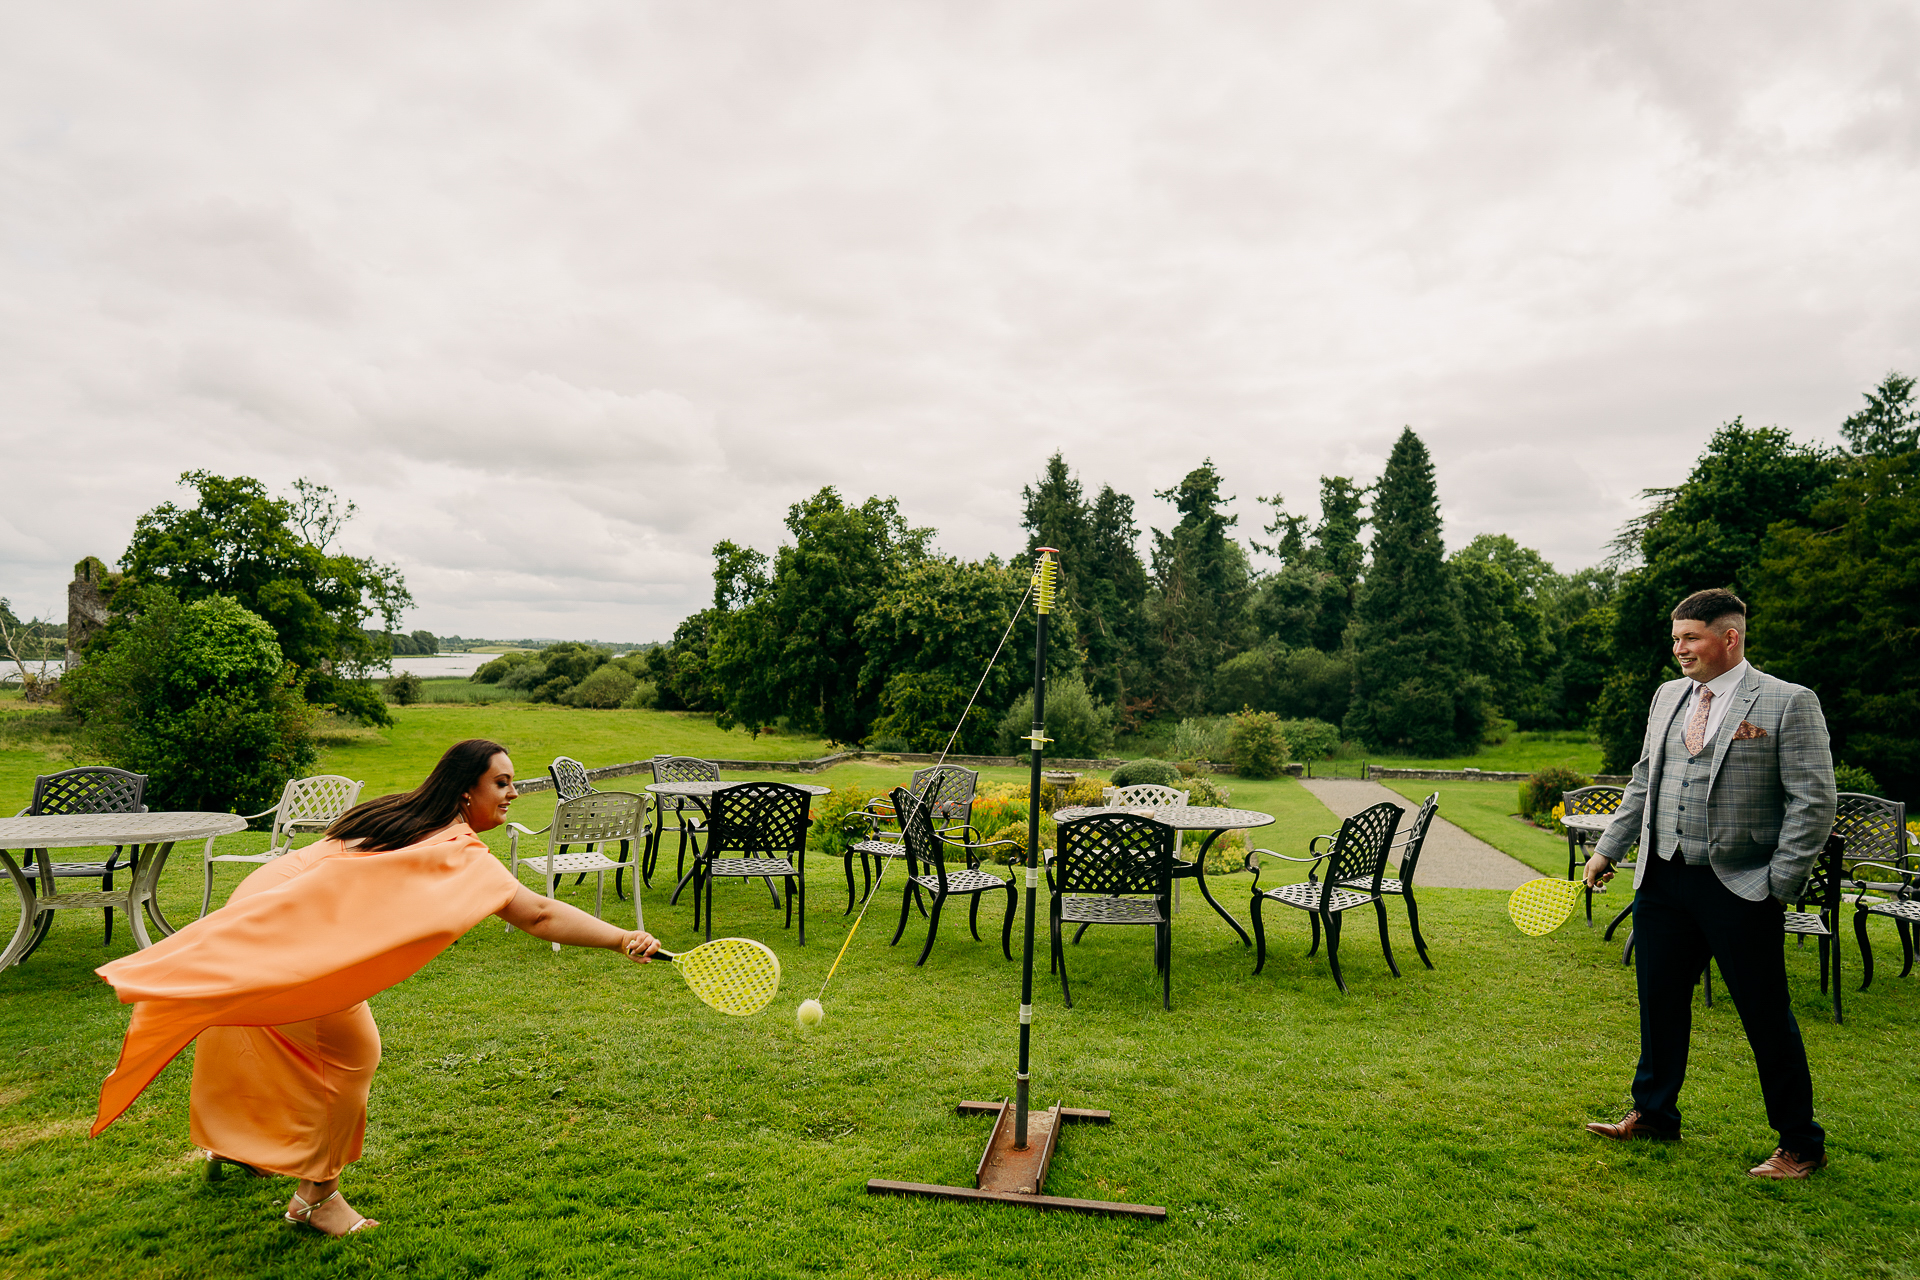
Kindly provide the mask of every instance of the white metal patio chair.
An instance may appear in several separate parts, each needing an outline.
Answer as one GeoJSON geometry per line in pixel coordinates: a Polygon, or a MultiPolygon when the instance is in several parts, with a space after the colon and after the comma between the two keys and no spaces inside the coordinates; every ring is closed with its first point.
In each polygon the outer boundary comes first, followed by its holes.
{"type": "Polygon", "coordinates": [[[635,928],[644,928],[639,866],[647,841],[648,795],[639,793],[612,791],[591,793],[558,802],[551,824],[536,831],[516,822],[508,822],[511,869],[516,879],[523,864],[545,878],[545,896],[554,897],[557,882],[567,874],[593,872],[596,876],[595,916],[600,919],[604,900],[604,872],[635,869],[635,928]],[[547,854],[522,858],[518,852],[518,839],[542,834],[550,836],[547,854]],[[609,858],[604,851],[616,841],[619,845],[619,859],[609,858]],[[562,852],[567,846],[588,846],[581,852],[562,852]]]}
{"type": "Polygon", "coordinates": [[[295,834],[322,832],[356,803],[365,782],[338,775],[316,775],[287,781],[278,802],[272,808],[244,817],[249,821],[274,814],[267,850],[257,854],[212,854],[214,839],[208,839],[203,854],[204,890],[200,914],[203,918],[210,906],[214,863],[265,863],[292,850],[295,834]]]}

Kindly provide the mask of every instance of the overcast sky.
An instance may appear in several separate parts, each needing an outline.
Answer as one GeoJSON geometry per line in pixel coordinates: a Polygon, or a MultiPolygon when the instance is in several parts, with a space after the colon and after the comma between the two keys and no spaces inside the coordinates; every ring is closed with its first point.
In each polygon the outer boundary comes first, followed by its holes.
{"type": "Polygon", "coordinates": [[[788,505],[828,483],[853,500],[887,494],[963,557],[1019,550],[1020,491],[1058,448],[1085,481],[1134,495],[1143,526],[1169,527],[1172,508],[1151,497],[1210,455],[1251,530],[1267,493],[1311,511],[1320,474],[1374,479],[1403,424],[1434,451],[1449,544],[1506,531],[1568,570],[1595,562],[1644,487],[1676,483],[1717,424],[1736,416],[1825,440],[1888,369],[1920,373],[1920,26],[1913,3],[1223,3],[761,2],[235,4],[230,1],[0,7],[0,427],[6,438],[0,588],[19,612],[64,614],[64,583],[79,556],[118,557],[140,512],[172,499],[185,469],[328,483],[361,506],[345,545],[401,566],[419,603],[406,625],[465,635],[661,638],[710,596],[708,548],[723,536],[772,551],[788,505]]]}

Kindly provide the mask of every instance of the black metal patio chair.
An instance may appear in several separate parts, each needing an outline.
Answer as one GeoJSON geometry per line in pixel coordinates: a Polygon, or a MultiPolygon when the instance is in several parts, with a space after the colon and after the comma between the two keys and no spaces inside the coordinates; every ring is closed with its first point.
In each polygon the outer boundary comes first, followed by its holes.
{"type": "Polygon", "coordinates": [[[1854,930],[1862,958],[1864,990],[1872,978],[1872,958],[1867,926],[1875,917],[1893,921],[1903,954],[1902,978],[1911,974],[1916,950],[1916,927],[1920,927],[1920,885],[1911,873],[1920,872],[1920,854],[1905,828],[1906,804],[1860,793],[1839,793],[1834,832],[1848,839],[1847,876],[1855,905],[1854,930]]]}
{"type": "MultiPolygon", "coordinates": [[[[656,795],[653,821],[642,863],[642,880],[650,886],[664,836],[664,820],[667,813],[675,814],[678,831],[678,854],[676,868],[676,887],[670,902],[675,903],[688,882],[685,863],[690,843],[697,852],[699,839],[705,832],[705,810],[697,798],[685,796],[656,795]]],[[[650,762],[654,782],[718,781],[720,777],[718,766],[708,761],[686,757],[656,756],[650,762]]]]}
{"type": "Polygon", "coordinates": [[[1163,1008],[1170,1010],[1170,988],[1173,852],[1177,829],[1155,819],[1124,813],[1100,813],[1058,823],[1056,855],[1046,863],[1051,896],[1050,927],[1052,966],[1059,973],[1065,1006],[1072,1007],[1063,942],[1066,923],[1148,925],[1154,929],[1154,963],[1163,980],[1163,1008]]]}
{"type": "MultiPolygon", "coordinates": [[[[84,766],[36,778],[32,801],[15,816],[33,816],[101,813],[146,813],[143,797],[148,775],[102,766],[84,766]]],[[[106,861],[53,862],[50,873],[56,878],[99,879],[102,892],[112,891],[115,871],[132,871],[131,863],[120,863],[123,846],[115,846],[106,861]]],[[[41,915],[31,942],[18,959],[21,964],[32,955],[49,930],[55,913],[48,912],[41,915]]],[[[114,910],[105,907],[103,945],[111,943],[114,910]]],[[[48,852],[28,850],[23,868],[31,875],[36,859],[49,856],[48,852]]]]}
{"type": "MultiPolygon", "coordinates": [[[[973,851],[984,846],[970,824],[971,810],[977,789],[979,772],[958,766],[938,765],[914,771],[908,791],[930,806],[930,818],[937,841],[965,846],[968,869],[976,868],[979,860],[973,851]]],[[[886,861],[907,856],[903,842],[886,837],[899,834],[900,817],[891,800],[874,800],[843,818],[843,831],[862,838],[849,842],[842,856],[849,898],[846,915],[856,906],[852,859],[859,856],[863,882],[858,901],[865,901],[886,861]]]]}
{"type": "MultiPolygon", "coordinates": [[[[1003,924],[1003,954],[1011,961],[1010,938],[1014,920],[1016,892],[1014,882],[970,866],[950,871],[946,865],[944,846],[933,828],[931,805],[896,787],[891,794],[892,805],[900,816],[901,833],[906,852],[908,879],[904,887],[899,922],[889,946],[898,944],[907,926],[910,902],[917,905],[929,921],[926,942],[915,966],[924,965],[934,943],[944,902],[950,897],[966,897],[969,901],[969,928],[976,942],[981,940],[977,918],[982,895],[1004,890],[1006,902],[1003,924]],[[922,900],[923,894],[932,896],[930,909],[922,900]]],[[[1011,847],[1012,841],[994,842],[1011,847]]]]}
{"type": "Polygon", "coordinates": [[[1263,906],[1269,902],[1307,912],[1313,929],[1309,957],[1318,951],[1322,923],[1326,927],[1330,967],[1339,990],[1347,991],[1338,961],[1341,915],[1346,911],[1371,903],[1376,910],[1383,953],[1393,976],[1400,976],[1392,954],[1381,887],[1387,860],[1403,810],[1393,801],[1383,801],[1346,819],[1327,852],[1305,859],[1258,848],[1249,852],[1248,866],[1254,873],[1250,904],[1254,920],[1256,947],[1256,975],[1263,970],[1265,957],[1263,906]],[[1287,862],[1313,864],[1306,881],[1265,890],[1259,888],[1260,855],[1287,862]],[[1322,862],[1327,863],[1325,880],[1316,879],[1322,862]],[[1341,887],[1358,883],[1366,888],[1341,887]]]}
{"type": "MultiPolygon", "coordinates": [[[[1624,798],[1624,787],[1601,784],[1565,791],[1562,797],[1563,815],[1593,815],[1614,813],[1624,798]]],[[[1568,880],[1580,875],[1585,860],[1578,855],[1586,846],[1598,844],[1599,834],[1567,827],[1566,832],[1568,843],[1568,880]]],[[[1584,893],[1585,918],[1588,924],[1592,924],[1592,890],[1588,887],[1584,893]]]]}
{"type": "MultiPolygon", "coordinates": [[[[1438,809],[1439,798],[1437,791],[1428,796],[1414,816],[1411,824],[1398,835],[1389,851],[1388,860],[1398,872],[1394,877],[1382,877],[1378,886],[1382,896],[1402,896],[1408,914],[1411,933],[1421,960],[1431,970],[1433,966],[1419,927],[1417,905],[1413,891],[1413,880],[1425,840],[1438,809]]],[[[1368,885],[1365,880],[1341,881],[1339,888],[1365,891],[1368,885]]],[[[1316,842],[1320,839],[1332,841],[1333,837],[1315,837],[1316,842]]]]}
{"type": "Polygon", "coordinates": [[[804,857],[811,793],[784,783],[745,781],[716,790],[708,800],[705,849],[694,846],[692,877],[697,928],[702,922],[703,898],[705,937],[711,939],[715,880],[723,878],[756,878],[781,880],[785,891],[786,927],[793,927],[797,910],[799,945],[805,942],[804,857]]]}

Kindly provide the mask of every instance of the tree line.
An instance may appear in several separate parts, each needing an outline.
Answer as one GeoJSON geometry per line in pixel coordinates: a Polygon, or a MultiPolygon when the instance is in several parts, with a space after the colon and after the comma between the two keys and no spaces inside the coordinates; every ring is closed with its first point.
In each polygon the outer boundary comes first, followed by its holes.
{"type": "Polygon", "coordinates": [[[1822,693],[1840,759],[1901,790],[1913,783],[1920,715],[1914,503],[1914,380],[1890,373],[1842,426],[1844,449],[1794,442],[1784,430],[1726,423],[1679,485],[1645,491],[1649,509],[1619,534],[1607,563],[1567,574],[1505,534],[1483,534],[1449,554],[1442,543],[1437,480],[1429,450],[1412,429],[1402,431],[1378,480],[1322,476],[1315,512],[1266,495],[1263,537],[1238,538],[1220,474],[1208,459],[1155,497],[1171,503],[1178,520],[1142,541],[1133,499],[1105,485],[1092,494],[1059,452],[1022,492],[1024,546],[972,562],[937,552],[930,529],[910,525],[891,497],[852,504],[829,486],[788,510],[788,541],[770,555],[725,540],[715,547],[714,598],[644,660],[659,706],[714,711],[723,724],[788,727],[838,740],[938,750],[961,717],[956,750],[1006,748],[1003,718],[1026,685],[1032,611],[1015,618],[1038,547],[1061,551],[1061,602],[1054,617],[1050,698],[1092,709],[1091,733],[1246,708],[1332,723],[1373,752],[1432,757],[1469,753],[1496,728],[1589,730],[1600,739],[1610,770],[1631,768],[1654,685],[1671,676],[1667,610],[1691,590],[1726,585],[1750,601],[1754,661],[1822,693]],[[986,664],[1010,621],[1009,657],[986,664]]]}

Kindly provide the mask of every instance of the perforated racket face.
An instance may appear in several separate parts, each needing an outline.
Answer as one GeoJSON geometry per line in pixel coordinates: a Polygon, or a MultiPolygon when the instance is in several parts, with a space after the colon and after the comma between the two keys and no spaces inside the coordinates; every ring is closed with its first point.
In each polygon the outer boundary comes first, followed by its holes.
{"type": "Polygon", "coordinates": [[[1531,936],[1540,936],[1550,932],[1568,919],[1579,901],[1583,888],[1582,881],[1546,877],[1529,881],[1515,890],[1510,897],[1508,907],[1510,917],[1522,932],[1531,936]]]}
{"type": "Polygon", "coordinates": [[[673,962],[692,991],[709,1006],[726,1014],[744,1016],[758,1013],[771,1002],[778,990],[781,972],[778,957],[762,943],[742,938],[714,939],[677,956],[673,962]]]}

